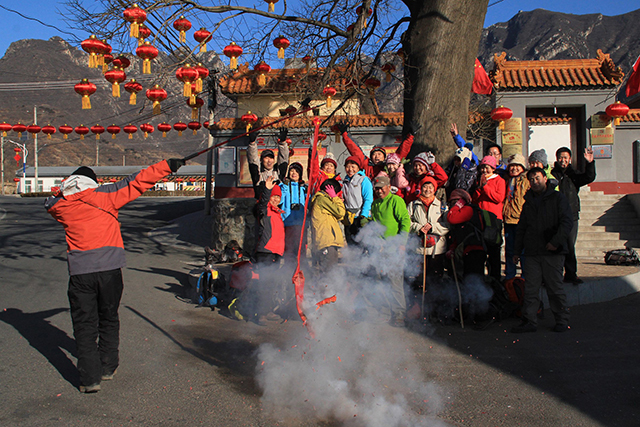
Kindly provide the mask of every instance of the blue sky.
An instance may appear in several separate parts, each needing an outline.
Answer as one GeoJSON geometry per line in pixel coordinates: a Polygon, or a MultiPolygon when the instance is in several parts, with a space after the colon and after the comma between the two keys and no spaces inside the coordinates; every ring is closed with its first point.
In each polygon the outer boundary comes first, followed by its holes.
{"type": "MultiPolygon", "coordinates": [[[[11,42],[28,38],[47,39],[56,35],[66,38],[68,36],[54,28],[47,27],[41,23],[57,27],[63,31],[72,31],[67,26],[64,17],[60,15],[59,11],[64,12],[64,7],[60,2],[48,0],[33,0],[29,2],[20,2],[4,0],[0,0],[0,22],[4,22],[0,29],[0,55],[4,55],[11,42]],[[7,11],[3,8],[13,9],[28,17],[40,20],[42,23],[36,22],[7,11]]],[[[495,23],[507,21],[521,10],[530,10],[538,8],[574,14],[601,13],[605,15],[619,15],[640,8],[639,0],[562,0],[540,0],[536,1],[514,0],[490,0],[490,5],[485,22],[485,27],[495,23]]],[[[89,34],[80,34],[80,37],[85,38],[89,34]]],[[[254,0],[246,3],[254,5],[254,0]]]]}

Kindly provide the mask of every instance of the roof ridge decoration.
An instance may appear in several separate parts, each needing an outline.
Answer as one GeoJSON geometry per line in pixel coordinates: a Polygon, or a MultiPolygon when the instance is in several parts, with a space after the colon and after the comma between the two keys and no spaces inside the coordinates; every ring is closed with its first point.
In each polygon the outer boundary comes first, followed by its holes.
{"type": "Polygon", "coordinates": [[[508,61],[506,52],[494,55],[494,68],[490,73],[490,77],[497,91],[539,91],[580,89],[585,90],[614,88],[621,84],[624,74],[620,67],[616,67],[609,54],[604,53],[598,48],[596,58],[580,59],[508,61]]]}

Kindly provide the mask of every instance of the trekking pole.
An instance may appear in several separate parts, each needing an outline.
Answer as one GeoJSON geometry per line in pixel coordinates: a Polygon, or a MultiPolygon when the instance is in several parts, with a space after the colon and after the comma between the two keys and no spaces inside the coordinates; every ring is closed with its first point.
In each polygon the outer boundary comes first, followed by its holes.
{"type": "Polygon", "coordinates": [[[459,311],[461,327],[464,329],[464,323],[462,309],[461,293],[459,284],[454,260],[455,256],[455,254],[453,255],[451,259],[454,278],[456,284],[459,302],[459,311]]]}
{"type": "Polygon", "coordinates": [[[219,143],[195,153],[193,153],[183,158],[185,162],[201,155],[215,148],[219,147],[237,139],[244,137],[252,133],[274,125],[307,112],[320,107],[326,103],[322,103],[315,106],[306,108],[297,112],[287,116],[253,129],[249,131],[239,135],[233,137],[225,141],[219,143]]]}
{"type": "Polygon", "coordinates": [[[423,273],[422,290],[422,294],[421,317],[421,321],[424,321],[425,316],[424,307],[425,303],[426,283],[426,275],[427,271],[426,260],[427,256],[426,251],[427,243],[426,238],[426,234],[423,240],[424,241],[423,246],[423,273]]]}

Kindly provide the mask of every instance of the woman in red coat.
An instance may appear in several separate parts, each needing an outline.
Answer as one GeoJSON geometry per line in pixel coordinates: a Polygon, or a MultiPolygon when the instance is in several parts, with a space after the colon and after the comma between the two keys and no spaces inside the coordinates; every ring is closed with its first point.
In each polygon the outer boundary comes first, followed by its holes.
{"type": "MultiPolygon", "coordinates": [[[[486,210],[495,214],[499,221],[500,227],[503,217],[503,206],[506,195],[506,184],[503,178],[495,173],[497,165],[495,157],[491,156],[485,156],[481,161],[478,168],[479,172],[478,184],[473,196],[472,203],[477,205],[482,209],[486,210]]],[[[501,246],[497,245],[487,246],[487,262],[489,275],[501,282],[501,246]]]]}

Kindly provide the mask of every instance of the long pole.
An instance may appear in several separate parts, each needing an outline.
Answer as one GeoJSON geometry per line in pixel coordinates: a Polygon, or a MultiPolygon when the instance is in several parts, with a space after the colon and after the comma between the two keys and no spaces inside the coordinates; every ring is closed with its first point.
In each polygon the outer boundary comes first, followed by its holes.
{"type": "MultiPolygon", "coordinates": [[[[38,186],[39,177],[38,164],[38,138],[37,133],[34,133],[34,162],[35,166],[34,179],[35,180],[34,187],[34,192],[38,192],[39,191],[38,186]]],[[[37,108],[38,107],[34,106],[34,124],[37,125],[37,108]]]]}
{"type": "MultiPolygon", "coordinates": [[[[212,178],[213,160],[213,150],[208,151],[206,168],[205,187],[205,205],[204,212],[208,217],[211,213],[212,184],[211,182],[212,178]]],[[[208,143],[207,147],[210,148],[213,146],[213,137],[210,130],[209,132],[208,139],[208,143]]],[[[209,109],[209,121],[210,127],[213,123],[214,119],[214,115],[213,110],[209,109]]]]}
{"type": "Polygon", "coordinates": [[[0,152],[0,168],[1,172],[0,172],[2,184],[2,195],[5,195],[5,189],[4,168],[4,136],[0,136],[1,145],[0,152]]]}

